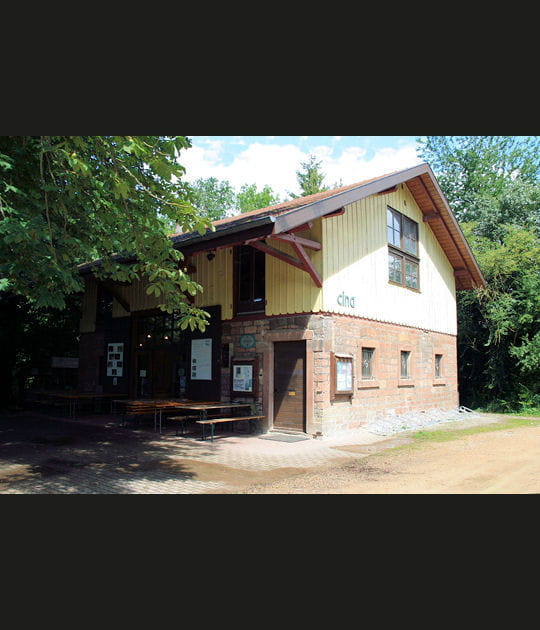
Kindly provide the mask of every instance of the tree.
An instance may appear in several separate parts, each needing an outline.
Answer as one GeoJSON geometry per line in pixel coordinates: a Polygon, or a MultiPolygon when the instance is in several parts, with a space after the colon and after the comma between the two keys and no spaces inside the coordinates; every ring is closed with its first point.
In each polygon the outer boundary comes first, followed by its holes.
{"type": "Polygon", "coordinates": [[[307,161],[301,163],[301,169],[296,172],[297,180],[302,192],[300,196],[293,193],[289,193],[293,198],[297,198],[325,191],[329,189],[323,185],[325,175],[320,170],[322,161],[317,161],[314,155],[310,155],[307,161]]]}
{"type": "Polygon", "coordinates": [[[208,178],[199,178],[192,185],[192,192],[193,204],[197,209],[201,215],[207,217],[213,221],[223,218],[234,211],[236,207],[236,196],[234,190],[229,182],[225,180],[221,181],[214,177],[208,178]]]}
{"type": "Polygon", "coordinates": [[[491,198],[499,199],[511,181],[537,183],[540,172],[540,137],[536,136],[519,137],[515,136],[428,136],[418,139],[418,153],[433,169],[448,201],[459,221],[473,221],[479,218],[481,200],[488,193],[491,198]]]}
{"type": "Polygon", "coordinates": [[[262,190],[258,192],[256,184],[244,184],[240,190],[236,197],[236,207],[243,213],[258,209],[267,207],[279,203],[279,198],[268,185],[264,186],[262,190]]]}
{"type": "Polygon", "coordinates": [[[1,136],[0,144],[0,290],[25,297],[32,306],[64,308],[66,296],[81,291],[83,286],[77,265],[100,258],[102,263],[93,271],[99,278],[122,282],[130,282],[145,277],[149,279],[148,291],[155,294],[163,310],[182,312],[184,325],[205,327],[205,313],[189,304],[185,292],[194,295],[201,287],[182,270],[182,254],[174,249],[168,235],[172,225],[179,225],[182,230],[204,233],[210,222],[199,215],[190,201],[190,189],[181,179],[185,171],[178,161],[180,152],[192,145],[185,136],[1,136]],[[122,255],[123,261],[113,257],[114,253],[122,255]]]}
{"type": "Polygon", "coordinates": [[[533,230],[507,225],[499,226],[500,242],[478,235],[475,222],[462,226],[486,279],[487,287],[473,292],[460,292],[458,299],[459,334],[458,341],[461,381],[460,389],[470,406],[484,406],[507,411],[517,409],[523,404],[540,406],[540,237],[533,230]]]}
{"type": "Polygon", "coordinates": [[[540,407],[540,170],[540,137],[481,136],[441,137],[431,136],[420,142],[419,154],[431,165],[477,259],[487,283],[486,289],[458,292],[458,358],[461,403],[472,407],[483,406],[495,410],[516,410],[529,406],[540,407]]]}

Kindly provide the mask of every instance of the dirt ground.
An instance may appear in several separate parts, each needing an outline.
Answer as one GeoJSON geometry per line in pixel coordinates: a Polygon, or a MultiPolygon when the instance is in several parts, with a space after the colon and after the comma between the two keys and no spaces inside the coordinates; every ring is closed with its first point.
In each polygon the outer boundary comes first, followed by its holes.
{"type": "Polygon", "coordinates": [[[354,452],[355,448],[359,450],[359,458],[340,465],[332,465],[313,471],[300,473],[277,481],[252,486],[235,492],[265,494],[455,494],[523,494],[540,493],[540,426],[533,426],[469,435],[448,442],[426,443],[403,449],[389,450],[384,447],[407,442],[404,438],[394,439],[391,444],[379,443],[376,454],[365,457],[366,447],[339,447],[354,452]]]}
{"type": "MultiPolygon", "coordinates": [[[[97,418],[95,424],[31,414],[0,418],[0,494],[62,494],[67,493],[118,494],[535,494],[540,492],[540,425],[538,417],[529,425],[463,435],[450,441],[417,443],[407,432],[388,438],[365,435],[362,440],[311,441],[286,444],[245,435],[224,436],[213,444],[206,441],[175,437],[174,427],[158,437],[152,427],[136,430],[117,428],[110,418],[97,418]]],[[[482,429],[482,425],[500,423],[506,418],[481,413],[481,418],[432,427],[436,430],[482,429]]]]}

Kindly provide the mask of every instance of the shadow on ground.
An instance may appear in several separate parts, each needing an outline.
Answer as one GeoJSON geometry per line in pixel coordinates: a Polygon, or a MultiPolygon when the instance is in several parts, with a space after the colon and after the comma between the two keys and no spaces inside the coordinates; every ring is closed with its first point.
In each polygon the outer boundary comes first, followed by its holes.
{"type": "MultiPolygon", "coordinates": [[[[124,428],[103,421],[100,427],[34,412],[21,412],[13,414],[0,414],[0,493],[60,494],[65,493],[108,493],[112,494],[178,492],[178,483],[193,480],[195,476],[178,459],[181,452],[176,441],[168,445],[165,441],[156,439],[156,434],[151,430],[124,428]]],[[[201,443],[200,450],[207,448],[206,443],[201,443]]]]}

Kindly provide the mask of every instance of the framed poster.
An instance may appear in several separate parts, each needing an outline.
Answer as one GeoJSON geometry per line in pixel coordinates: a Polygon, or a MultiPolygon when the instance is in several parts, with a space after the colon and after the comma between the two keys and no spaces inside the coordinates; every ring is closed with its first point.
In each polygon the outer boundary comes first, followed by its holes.
{"type": "Polygon", "coordinates": [[[257,391],[258,374],[257,369],[257,359],[247,359],[233,358],[231,368],[231,394],[251,397],[256,395],[257,391]]]}
{"type": "Polygon", "coordinates": [[[191,343],[191,380],[212,380],[212,338],[206,338],[204,339],[193,339],[191,343]]]}
{"type": "Polygon", "coordinates": [[[117,377],[119,376],[123,376],[123,367],[124,343],[108,343],[107,348],[107,376],[117,377]]]}
{"type": "Polygon", "coordinates": [[[340,395],[351,396],[353,395],[353,357],[349,355],[332,354],[332,388],[334,396],[340,395]]]}

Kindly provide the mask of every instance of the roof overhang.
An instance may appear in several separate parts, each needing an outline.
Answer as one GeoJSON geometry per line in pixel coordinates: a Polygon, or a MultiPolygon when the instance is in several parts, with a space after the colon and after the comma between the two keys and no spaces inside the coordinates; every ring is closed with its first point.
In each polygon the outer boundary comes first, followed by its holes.
{"type": "MultiPolygon", "coordinates": [[[[462,231],[429,165],[425,163],[351,186],[339,188],[335,193],[313,195],[314,201],[303,203],[301,199],[245,214],[214,223],[214,230],[209,229],[202,235],[197,232],[178,234],[171,237],[175,248],[189,254],[242,244],[296,231],[302,226],[310,224],[313,220],[335,214],[339,214],[345,206],[370,196],[388,191],[403,183],[407,186],[424,216],[424,220],[430,227],[454,269],[457,290],[465,290],[485,286],[485,280],[462,231]]],[[[79,266],[81,273],[87,272],[100,261],[79,266]]]]}

